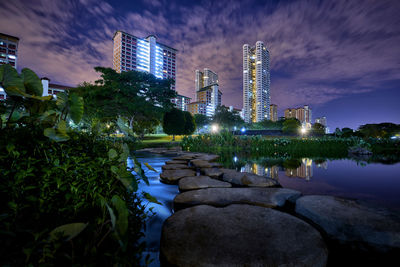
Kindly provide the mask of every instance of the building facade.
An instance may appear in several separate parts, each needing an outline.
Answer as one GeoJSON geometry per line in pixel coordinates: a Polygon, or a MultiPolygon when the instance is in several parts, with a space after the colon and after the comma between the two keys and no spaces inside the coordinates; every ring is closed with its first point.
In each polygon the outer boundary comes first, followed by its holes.
{"type": "Polygon", "coordinates": [[[278,120],[277,111],[277,105],[273,104],[271,104],[270,107],[270,120],[274,122],[276,122],[278,120]]]}
{"type": "Polygon", "coordinates": [[[206,115],[207,113],[207,107],[205,102],[201,102],[198,101],[194,102],[193,102],[187,105],[187,111],[191,113],[192,115],[199,114],[206,115]]]}
{"type": "Polygon", "coordinates": [[[188,109],[187,105],[190,104],[191,99],[192,98],[181,95],[178,94],[176,98],[172,99],[172,103],[174,103],[176,107],[177,108],[183,111],[188,111],[188,109]]]}
{"type": "Polygon", "coordinates": [[[302,123],[303,127],[310,128],[311,128],[312,117],[312,113],[311,108],[307,105],[303,106],[305,107],[295,108],[296,109],[290,108],[286,109],[284,112],[285,119],[295,118],[299,120],[302,123]]]}
{"type": "Polygon", "coordinates": [[[326,117],[320,117],[315,119],[315,123],[318,123],[326,127],[327,127],[327,122],[326,117]]]}
{"type": "MultiPolygon", "coordinates": [[[[203,72],[199,70],[196,70],[195,73],[195,84],[196,98],[197,96],[197,92],[201,89],[205,87],[219,83],[218,79],[218,75],[214,72],[207,68],[204,68],[203,72]]],[[[196,99],[196,101],[201,101],[198,99],[196,99]]]]}
{"type": "MultiPolygon", "coordinates": [[[[19,38],[14,36],[9,35],[2,33],[0,33],[0,65],[9,64],[15,68],[17,68],[18,54],[18,48],[19,38]]],[[[7,95],[2,87],[0,87],[0,100],[3,100],[7,98],[7,95]]]]}
{"type": "Polygon", "coordinates": [[[56,97],[57,94],[72,89],[73,87],[58,84],[50,83],[50,79],[46,78],[48,77],[42,77],[41,80],[43,88],[43,96],[46,96],[51,95],[56,97]]]}
{"type": "MultiPolygon", "coordinates": [[[[113,37],[113,69],[118,72],[134,70],[147,72],[152,74],[159,78],[163,79],[170,78],[176,81],[176,60],[177,50],[173,48],[158,42],[156,36],[150,35],[145,38],[140,38],[122,31],[116,31],[113,37]]],[[[175,90],[177,85],[173,84],[170,89],[175,90]]]]}
{"type": "Polygon", "coordinates": [[[259,122],[270,118],[270,57],[269,52],[263,42],[257,41],[255,47],[251,47],[247,44],[243,45],[243,106],[244,112],[243,116],[246,123],[255,122],[259,122]]]}

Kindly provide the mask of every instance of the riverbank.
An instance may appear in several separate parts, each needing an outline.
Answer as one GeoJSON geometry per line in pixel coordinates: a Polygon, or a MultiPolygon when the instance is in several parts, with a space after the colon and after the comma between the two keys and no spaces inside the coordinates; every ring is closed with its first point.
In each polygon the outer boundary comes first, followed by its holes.
{"type": "Polygon", "coordinates": [[[174,200],[175,213],[164,224],[161,242],[161,259],[166,263],[181,266],[196,262],[199,266],[212,263],[239,264],[244,260],[246,264],[303,264],[307,266],[323,266],[327,263],[344,264],[341,259],[343,254],[353,255],[351,262],[358,264],[384,261],[390,263],[387,259],[393,256],[398,249],[400,222],[398,215],[366,206],[355,201],[327,196],[303,196],[299,191],[281,188],[277,181],[260,176],[223,169],[219,164],[214,162],[218,156],[183,152],[181,156],[175,158],[164,166],[161,178],[168,183],[178,183],[182,192],[174,200]],[[389,234],[394,244],[381,243],[389,234]],[[324,221],[317,218],[332,218],[325,226],[324,221]],[[361,228],[365,232],[361,235],[357,234],[361,228]],[[330,212],[334,210],[340,210],[339,214],[330,212]],[[333,227],[338,232],[330,232],[333,227]],[[292,244],[287,247],[282,244],[292,244]],[[270,219],[263,219],[264,215],[270,219]]]}

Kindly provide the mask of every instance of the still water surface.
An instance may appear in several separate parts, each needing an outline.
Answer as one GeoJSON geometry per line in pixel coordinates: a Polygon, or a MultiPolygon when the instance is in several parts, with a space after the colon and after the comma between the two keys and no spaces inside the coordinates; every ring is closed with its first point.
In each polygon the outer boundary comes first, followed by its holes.
{"type": "MultiPolygon", "coordinates": [[[[400,163],[389,164],[375,163],[362,163],[348,159],[335,160],[303,158],[299,159],[243,158],[239,156],[221,157],[221,163],[228,168],[234,168],[243,172],[250,172],[276,179],[284,187],[300,191],[305,195],[315,194],[330,195],[362,200],[373,204],[386,207],[400,212],[400,163]]],[[[150,185],[140,183],[139,190],[147,192],[156,198],[162,205],[150,203],[146,205],[149,210],[152,206],[156,214],[148,220],[146,232],[147,251],[155,260],[151,266],[157,266],[160,236],[163,222],[173,213],[172,208],[173,199],[179,193],[178,186],[162,184],[159,180],[162,165],[176,155],[158,155],[146,153],[138,153],[137,157],[149,179],[150,185]],[[157,172],[152,171],[143,165],[145,162],[150,164],[157,172]]],[[[133,164],[128,159],[128,165],[133,164]]]]}

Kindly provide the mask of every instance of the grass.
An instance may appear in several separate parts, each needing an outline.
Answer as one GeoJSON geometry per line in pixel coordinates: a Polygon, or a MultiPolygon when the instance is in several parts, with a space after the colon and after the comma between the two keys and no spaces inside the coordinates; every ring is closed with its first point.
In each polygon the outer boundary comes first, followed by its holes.
{"type": "Polygon", "coordinates": [[[175,136],[175,141],[172,141],[172,136],[164,134],[149,134],[151,135],[146,135],[137,146],[136,149],[146,148],[153,147],[170,147],[179,146],[184,136],[175,136]]]}

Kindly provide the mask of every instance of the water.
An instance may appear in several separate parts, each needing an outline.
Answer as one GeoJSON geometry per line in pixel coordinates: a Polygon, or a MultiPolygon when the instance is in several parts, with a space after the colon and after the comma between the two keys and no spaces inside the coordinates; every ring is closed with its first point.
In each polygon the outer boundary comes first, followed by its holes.
{"type": "MultiPolygon", "coordinates": [[[[147,192],[156,198],[162,205],[151,203],[147,203],[146,210],[149,211],[151,210],[156,213],[148,219],[146,225],[145,237],[146,247],[145,255],[149,254],[153,261],[149,266],[159,266],[159,249],[162,225],[165,220],[172,215],[173,211],[172,205],[174,197],[179,193],[178,186],[176,185],[168,185],[164,184],[159,181],[159,176],[161,172],[161,166],[165,165],[165,162],[170,160],[177,155],[161,155],[146,153],[137,153],[136,156],[139,162],[141,163],[146,175],[149,180],[149,186],[142,182],[139,185],[139,192],[147,192]],[[147,163],[157,171],[157,172],[148,169],[143,163],[147,163]]],[[[131,167],[133,166],[132,160],[128,158],[128,166],[131,167]]]]}
{"type": "Polygon", "coordinates": [[[354,160],[348,159],[335,160],[321,159],[314,160],[309,158],[293,159],[249,158],[241,158],[238,156],[234,156],[229,159],[222,159],[222,163],[227,167],[234,168],[243,172],[249,172],[268,177],[278,180],[282,187],[298,190],[305,195],[317,194],[322,195],[330,195],[353,199],[357,199],[362,201],[400,211],[400,163],[390,164],[358,162],[354,160]]]}
{"type": "MultiPolygon", "coordinates": [[[[395,210],[400,212],[400,163],[388,164],[359,162],[349,159],[336,160],[303,158],[299,159],[255,158],[228,155],[223,155],[220,161],[225,167],[269,177],[278,180],[283,187],[297,190],[306,195],[314,194],[329,195],[361,200],[377,205],[395,210]]],[[[159,155],[147,153],[137,153],[137,157],[149,179],[150,185],[148,186],[142,182],[139,186],[139,191],[148,192],[158,200],[162,205],[147,203],[147,210],[153,209],[156,214],[147,221],[145,236],[147,247],[145,254],[149,254],[154,261],[149,266],[159,266],[159,249],[162,224],[173,212],[172,207],[173,199],[179,192],[177,185],[167,185],[160,182],[159,177],[162,165],[176,155],[159,155]],[[157,173],[148,169],[142,163],[147,163],[157,170],[157,173]]],[[[132,162],[128,159],[128,165],[132,166],[132,162]]]]}

